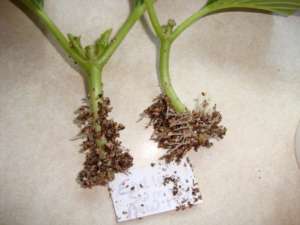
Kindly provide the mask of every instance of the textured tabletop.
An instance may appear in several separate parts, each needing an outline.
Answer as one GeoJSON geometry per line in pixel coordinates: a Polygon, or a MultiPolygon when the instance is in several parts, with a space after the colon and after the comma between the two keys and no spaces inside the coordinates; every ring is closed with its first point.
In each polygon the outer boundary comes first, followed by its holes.
{"type": "MultiPolygon", "coordinates": [[[[173,46],[171,58],[171,69],[174,86],[185,103],[192,108],[203,90],[222,112],[228,131],[225,139],[215,144],[213,148],[190,154],[196,176],[199,182],[204,202],[195,208],[181,212],[174,212],[146,218],[124,224],[141,225],[199,225],[300,225],[300,171],[297,167],[294,151],[294,135],[300,116],[300,14],[288,18],[254,13],[231,12],[204,18],[183,34],[173,46]]],[[[81,189],[75,180],[85,156],[79,153],[79,142],[70,141],[78,132],[78,128],[73,124],[74,112],[85,95],[84,83],[81,77],[32,22],[8,0],[0,0],[0,7],[0,225],[107,225],[116,224],[114,211],[106,188],[81,189]]],[[[147,165],[158,157],[160,151],[149,139],[152,129],[144,130],[145,121],[136,123],[140,114],[160,92],[157,81],[156,61],[157,49],[143,23],[137,23],[104,70],[105,94],[111,98],[114,109],[111,115],[128,128],[120,134],[124,145],[131,149],[137,166],[147,165]]],[[[47,0],[45,8],[49,15],[65,33],[81,34],[85,43],[90,43],[105,29],[112,27],[116,30],[128,15],[129,5],[127,0],[47,0]]],[[[157,5],[161,20],[166,21],[170,16],[180,22],[205,1],[160,0],[157,5]]]]}

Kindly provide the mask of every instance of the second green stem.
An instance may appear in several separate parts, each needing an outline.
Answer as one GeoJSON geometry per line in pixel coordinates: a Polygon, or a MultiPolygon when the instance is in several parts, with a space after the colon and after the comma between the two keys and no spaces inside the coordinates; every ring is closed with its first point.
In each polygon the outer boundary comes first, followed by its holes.
{"type": "Polygon", "coordinates": [[[159,77],[162,90],[166,96],[167,96],[170,102],[170,103],[176,112],[180,113],[188,111],[187,110],[187,108],[181,101],[178,97],[172,85],[170,75],[169,66],[170,60],[170,56],[171,42],[167,40],[161,40],[160,53],[160,66],[159,64],[160,73],[159,77]]]}

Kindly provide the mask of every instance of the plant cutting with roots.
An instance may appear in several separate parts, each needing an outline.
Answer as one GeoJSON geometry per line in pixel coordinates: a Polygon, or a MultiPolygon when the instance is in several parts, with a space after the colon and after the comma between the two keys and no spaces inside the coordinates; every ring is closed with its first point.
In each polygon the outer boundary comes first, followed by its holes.
{"type": "Polygon", "coordinates": [[[159,82],[163,93],[156,98],[151,106],[144,111],[144,115],[150,118],[150,123],[154,128],[153,138],[163,148],[168,151],[162,158],[168,162],[173,161],[179,162],[189,151],[193,150],[197,151],[201,146],[210,148],[213,139],[223,139],[227,129],[221,125],[222,117],[220,113],[205,100],[199,105],[199,109],[189,110],[179,98],[172,85],[169,69],[171,48],[176,39],[189,27],[200,19],[212,14],[232,10],[258,10],[262,12],[271,12],[288,16],[300,8],[300,0],[208,0],[204,6],[177,26],[174,20],[170,19],[166,25],[161,25],[158,18],[154,5],[155,0],[132,0],[133,6],[129,16],[112,38],[112,30],[108,29],[92,44],[84,47],[81,42],[80,37],[72,34],[64,35],[48,16],[44,9],[43,0],[12,0],[35,16],[42,25],[54,38],[57,43],[82,71],[87,88],[87,96],[83,104],[77,111],[76,121],[80,126],[81,130],[78,136],[83,139],[82,150],[86,156],[83,169],[78,176],[78,181],[83,188],[90,188],[96,185],[104,185],[113,180],[116,173],[125,172],[133,165],[133,159],[127,149],[123,147],[118,139],[121,131],[125,127],[108,117],[111,110],[110,101],[103,93],[102,72],[105,66],[134,25],[147,10],[154,32],[160,42],[160,49],[159,82]]]}
{"type": "Polygon", "coordinates": [[[134,0],[132,10],[129,16],[114,37],[110,38],[113,30],[109,29],[103,33],[93,44],[83,47],[81,43],[80,36],[69,34],[65,36],[48,16],[45,11],[43,6],[44,4],[43,0],[22,0],[18,2],[35,16],[40,23],[51,33],[55,40],[65,52],[82,70],[87,87],[87,97],[82,106],[75,112],[77,113],[76,122],[80,125],[81,129],[79,137],[84,138],[82,145],[82,150],[86,155],[83,169],[79,174],[77,179],[81,186],[85,188],[90,188],[96,185],[104,185],[113,180],[116,173],[125,172],[133,163],[133,159],[126,149],[121,146],[121,142],[118,139],[120,130],[124,129],[124,126],[107,117],[111,110],[109,98],[104,97],[103,93],[102,72],[104,67],[133,26],[145,12],[145,6],[143,2],[139,0],[134,0]]]}
{"type": "Polygon", "coordinates": [[[193,150],[197,151],[201,147],[212,147],[212,139],[222,139],[226,133],[226,128],[221,125],[222,117],[220,113],[216,110],[216,106],[210,107],[206,99],[201,103],[199,109],[190,111],[180,99],[172,85],[169,69],[170,59],[170,51],[173,43],[184,31],[200,19],[215,13],[233,10],[254,10],[258,12],[269,12],[287,16],[292,14],[300,8],[300,0],[208,0],[204,6],[177,26],[173,19],[169,19],[166,25],[161,25],[154,4],[155,0],[144,0],[149,18],[155,34],[160,43],[159,74],[159,83],[163,94],[154,99],[153,104],[144,111],[143,116],[147,117],[151,120],[148,126],[152,125],[154,129],[151,139],[157,142],[159,147],[166,149],[166,153],[161,157],[168,162],[173,161],[179,162],[189,151],[193,150]]]}

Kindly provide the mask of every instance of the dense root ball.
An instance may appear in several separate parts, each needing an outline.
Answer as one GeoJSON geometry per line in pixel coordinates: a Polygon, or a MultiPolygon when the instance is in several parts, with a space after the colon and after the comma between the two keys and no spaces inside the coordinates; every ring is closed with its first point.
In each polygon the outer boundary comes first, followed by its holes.
{"type": "Polygon", "coordinates": [[[83,170],[78,175],[77,179],[80,185],[84,188],[90,188],[96,185],[106,185],[108,182],[113,180],[116,173],[124,172],[133,165],[133,159],[126,149],[121,146],[121,142],[118,139],[120,130],[125,128],[122,124],[116,123],[112,119],[108,119],[108,115],[112,108],[110,106],[110,102],[108,98],[104,98],[102,103],[99,107],[98,118],[96,123],[88,105],[84,105],[77,110],[76,122],[82,127],[80,137],[84,138],[82,146],[82,151],[86,153],[86,157],[83,170]],[[98,127],[96,131],[95,127],[98,127]]]}
{"type": "Polygon", "coordinates": [[[151,139],[157,142],[159,147],[166,149],[167,153],[162,158],[168,162],[173,161],[179,162],[191,149],[196,151],[201,147],[210,147],[214,144],[210,141],[213,139],[222,139],[226,133],[226,128],[220,125],[222,118],[220,112],[216,111],[216,106],[210,109],[206,100],[202,102],[201,107],[197,110],[191,112],[177,113],[171,107],[166,96],[161,95],[154,99],[153,104],[142,113],[151,120],[148,126],[152,125],[154,129],[151,139]]]}

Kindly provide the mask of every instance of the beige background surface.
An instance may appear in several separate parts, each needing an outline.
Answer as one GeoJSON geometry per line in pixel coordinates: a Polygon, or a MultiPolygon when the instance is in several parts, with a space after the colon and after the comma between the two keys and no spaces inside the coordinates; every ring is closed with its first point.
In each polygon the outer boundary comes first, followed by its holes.
{"type": "MultiPolygon", "coordinates": [[[[199,225],[300,225],[300,172],[297,167],[294,152],[294,135],[300,116],[300,16],[293,16],[288,18],[250,13],[235,12],[211,16],[198,23],[186,32],[175,44],[172,54],[172,71],[174,84],[181,98],[192,108],[201,91],[205,91],[222,112],[229,131],[225,139],[211,149],[190,154],[195,168],[195,174],[199,181],[205,202],[199,207],[179,213],[170,213],[127,223],[135,225],[163,224],[168,225],[199,225]]],[[[22,12],[6,0],[0,0],[0,225],[83,225],[106,225],[115,224],[113,208],[106,189],[81,190],[74,179],[85,156],[78,153],[80,143],[69,141],[79,131],[72,122],[74,110],[78,107],[85,93],[81,77],[61,56],[45,37],[22,12]]],[[[132,150],[137,166],[142,166],[157,158],[160,152],[149,139],[151,131],[143,129],[145,122],[136,123],[140,112],[150,104],[152,98],[160,93],[156,78],[156,48],[144,31],[142,24],[138,23],[106,67],[104,77],[106,95],[110,96],[114,106],[113,117],[128,127],[122,134],[123,143],[132,150]]],[[[46,0],[46,10],[63,31],[82,35],[85,43],[95,40],[101,31],[110,27],[117,29],[128,14],[129,6],[127,0],[66,0],[62,1],[46,0]]],[[[157,7],[163,22],[171,16],[181,21],[205,1],[164,0],[158,2],[157,7]]]]}

